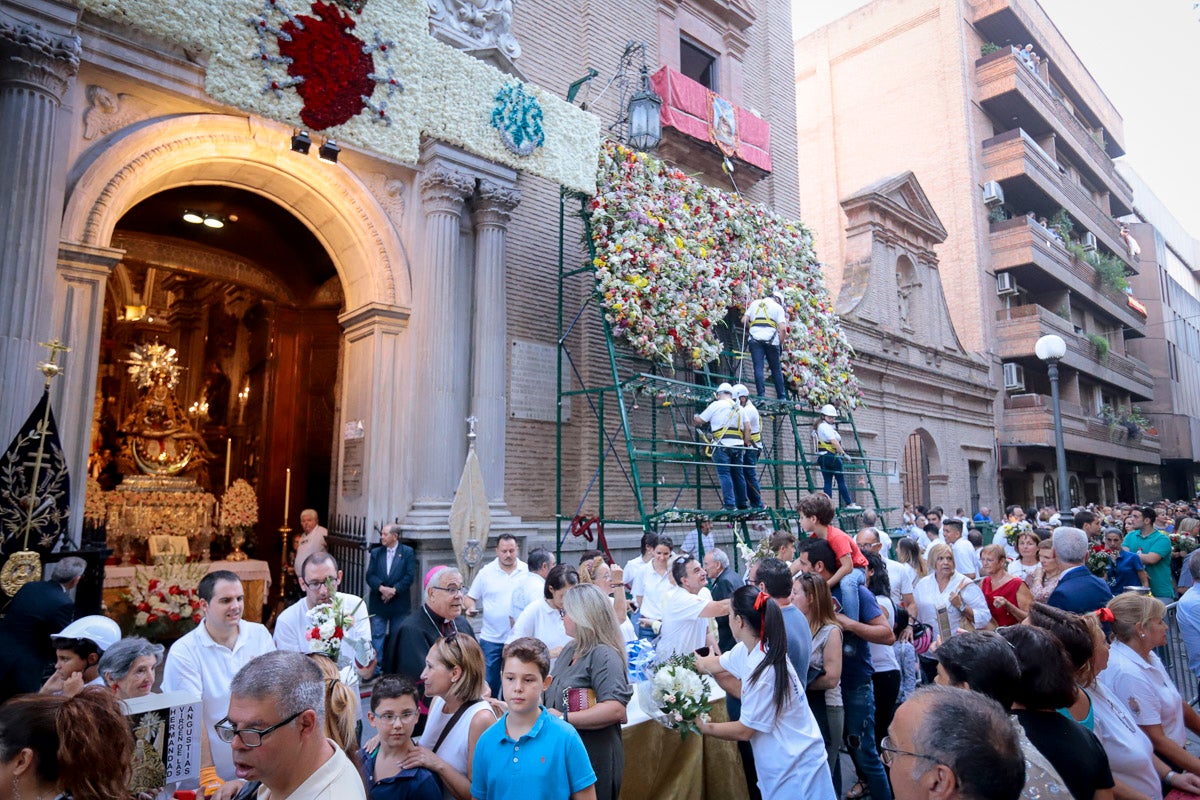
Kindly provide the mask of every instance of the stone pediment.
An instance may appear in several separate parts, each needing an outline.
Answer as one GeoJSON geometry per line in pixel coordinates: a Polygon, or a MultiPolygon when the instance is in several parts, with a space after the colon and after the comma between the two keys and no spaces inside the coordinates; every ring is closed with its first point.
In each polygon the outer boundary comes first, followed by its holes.
{"type": "Polygon", "coordinates": [[[843,280],[837,303],[837,312],[849,321],[873,328],[886,339],[907,343],[906,346],[935,353],[964,354],[950,318],[941,281],[935,249],[948,234],[912,171],[882,179],[846,197],[841,203],[847,218],[843,280]]]}

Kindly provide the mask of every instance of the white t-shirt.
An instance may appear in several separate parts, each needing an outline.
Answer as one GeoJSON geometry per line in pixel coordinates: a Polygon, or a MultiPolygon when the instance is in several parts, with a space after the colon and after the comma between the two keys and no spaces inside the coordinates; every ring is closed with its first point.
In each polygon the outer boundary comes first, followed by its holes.
{"type": "Polygon", "coordinates": [[[786,315],[782,306],[772,297],[767,297],[754,300],[747,308],[745,315],[750,336],[759,341],[775,345],[779,344],[779,331],[786,323],[786,315]],[[765,323],[768,319],[775,325],[765,323]],[[757,319],[760,324],[755,324],[757,319]]]}
{"type": "MultiPolygon", "coordinates": [[[[354,665],[356,661],[353,640],[372,642],[372,636],[367,605],[360,597],[338,591],[335,596],[340,598],[344,610],[354,613],[354,625],[343,640],[341,648],[341,656],[338,660],[343,682],[352,687],[360,682],[354,665]]],[[[306,596],[281,612],[275,624],[274,641],[276,649],[304,653],[311,652],[305,634],[312,627],[307,620],[308,605],[306,596]]]]}
{"type": "Polygon", "coordinates": [[[1129,712],[1134,722],[1139,725],[1161,725],[1165,734],[1173,741],[1186,747],[1186,732],[1182,699],[1156,653],[1151,652],[1149,663],[1122,641],[1114,641],[1111,647],[1108,667],[1100,674],[1100,680],[1129,712]]]}
{"type": "Polygon", "coordinates": [[[965,536],[959,538],[951,547],[955,560],[955,571],[967,575],[974,575],[978,578],[978,571],[975,561],[975,550],[965,536]]]}
{"type": "Polygon", "coordinates": [[[731,651],[720,657],[722,667],[741,681],[741,723],[754,731],[750,740],[757,771],[758,785],[764,798],[803,798],[807,800],[835,800],[823,739],[790,661],[784,660],[792,688],[788,704],[777,715],[774,702],[774,670],[767,667],[754,682],[750,676],[766,655],[759,646],[750,653],[740,641],[731,651]]]}
{"type": "Polygon", "coordinates": [[[472,583],[467,595],[477,602],[481,602],[483,622],[479,639],[494,643],[505,643],[512,629],[510,623],[512,594],[528,570],[526,564],[518,559],[512,571],[506,573],[501,567],[497,558],[482,568],[472,583]]]}
{"type": "MultiPolygon", "coordinates": [[[[873,643],[868,643],[871,660],[874,671],[878,673],[892,671],[898,671],[900,667],[895,651],[892,646],[873,643]]],[[[889,626],[894,623],[896,611],[890,597],[876,596],[877,601],[889,626]]]]}
{"type": "Polygon", "coordinates": [[[722,444],[731,445],[742,445],[742,437],[740,432],[741,408],[729,397],[722,396],[710,403],[698,416],[709,425],[713,436],[722,444]]]}
{"type": "Polygon", "coordinates": [[[1152,798],[1162,797],[1161,781],[1152,762],[1153,745],[1149,738],[1137,725],[1127,709],[1103,683],[1098,682],[1086,690],[1092,702],[1095,735],[1100,741],[1108,757],[1109,765],[1115,779],[1152,798]]]}
{"type": "MultiPolygon", "coordinates": [[[[841,442],[842,438],[834,425],[822,420],[818,425],[816,429],[816,434],[818,443],[828,443],[841,442]]],[[[828,448],[819,448],[819,451],[836,452],[836,446],[831,450],[828,448]]]]}
{"type": "MultiPolygon", "coordinates": [[[[685,535],[682,543],[680,547],[682,551],[698,557],[698,536],[695,529],[691,529],[685,535]]],[[[703,537],[704,553],[707,554],[712,552],[715,547],[715,540],[712,534],[708,533],[703,537]]]]}
{"type": "Polygon", "coordinates": [[[702,597],[689,593],[686,589],[672,584],[661,596],[663,613],[660,637],[655,649],[657,657],[661,661],[675,654],[689,654],[706,644],[707,620],[699,616],[709,601],[702,597]]]}
{"type": "Polygon", "coordinates": [[[641,613],[643,618],[662,620],[663,614],[661,596],[667,588],[674,586],[671,582],[669,568],[660,575],[655,570],[651,564],[639,572],[633,591],[635,597],[641,597],[641,613]]]}
{"type": "Polygon", "coordinates": [[[902,604],[904,594],[913,594],[917,576],[915,569],[907,564],[889,559],[886,559],[885,563],[887,568],[893,604],[898,607],[902,604]]]}
{"type": "Polygon", "coordinates": [[[560,611],[552,607],[546,599],[542,598],[526,607],[514,624],[508,640],[510,642],[518,638],[529,636],[541,640],[551,650],[564,646],[572,640],[566,633],[560,611]]]}
{"type": "Polygon", "coordinates": [[[513,591],[511,602],[511,615],[514,620],[518,618],[524,609],[539,599],[544,599],[545,578],[535,572],[526,572],[516,587],[513,591]]]}
{"type": "MultiPolygon", "coordinates": [[[[751,435],[761,435],[761,417],[756,407],[748,398],[745,403],[741,405],[742,413],[742,420],[743,428],[748,429],[751,435]]],[[[758,445],[761,450],[761,443],[758,445]]]]}
{"type": "Polygon", "coordinates": [[[226,781],[235,778],[231,746],[218,738],[213,726],[228,714],[231,681],[238,671],[253,658],[276,649],[268,630],[262,624],[241,620],[237,639],[232,650],[215,642],[208,633],[204,623],[179,639],[170,649],[164,665],[162,687],[163,692],[183,690],[201,694],[203,730],[208,739],[212,758],[218,775],[226,781]]]}
{"type": "Polygon", "coordinates": [[[625,564],[622,575],[622,579],[626,585],[633,589],[635,585],[635,580],[642,570],[650,567],[652,560],[643,560],[640,555],[631,559],[625,564]]]}

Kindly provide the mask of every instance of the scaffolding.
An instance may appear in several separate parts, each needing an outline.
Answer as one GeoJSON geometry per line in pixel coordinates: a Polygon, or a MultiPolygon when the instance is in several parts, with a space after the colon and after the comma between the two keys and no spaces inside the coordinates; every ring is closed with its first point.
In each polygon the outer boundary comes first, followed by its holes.
{"type": "MultiPolygon", "coordinates": [[[[754,382],[739,318],[731,315],[721,337],[726,346],[717,361],[700,370],[646,360],[615,339],[596,289],[595,252],[583,195],[560,191],[558,258],[558,388],[556,446],[556,501],[557,549],[560,555],[567,532],[572,526],[629,526],[658,534],[671,523],[697,523],[703,519],[728,522],[741,541],[753,550],[759,538],[775,530],[799,530],[796,506],[801,496],[824,488],[815,453],[814,427],[820,415],[797,402],[753,397],[762,419],[762,449],[756,468],[765,509],[722,510],[717,474],[708,443],[697,434],[692,419],[714,399],[714,388],[722,382],[754,382]],[[596,426],[594,470],[578,497],[566,498],[564,483],[564,407],[571,398],[583,400],[596,426]],[[590,314],[595,314],[602,331],[605,366],[592,372],[605,377],[589,383],[587,366],[573,353],[567,341],[576,333],[590,344],[586,329],[590,314]],[[579,267],[567,264],[566,219],[577,204],[584,224],[587,257],[579,267]]],[[[844,474],[855,503],[881,511],[873,478],[892,474],[888,461],[867,456],[851,413],[844,416],[852,436],[844,436],[844,474]]],[[[839,523],[845,530],[855,530],[861,511],[839,510],[839,523]]]]}

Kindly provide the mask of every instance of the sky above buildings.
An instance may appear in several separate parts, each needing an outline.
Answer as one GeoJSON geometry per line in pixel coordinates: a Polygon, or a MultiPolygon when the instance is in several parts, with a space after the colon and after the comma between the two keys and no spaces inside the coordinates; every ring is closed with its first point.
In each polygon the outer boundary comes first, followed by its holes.
{"type": "MultiPolygon", "coordinates": [[[[1177,220],[1195,237],[1200,237],[1200,15],[1193,0],[1038,0],[1123,117],[1126,158],[1177,220]]],[[[794,31],[797,38],[866,4],[871,0],[793,0],[794,31]]]]}

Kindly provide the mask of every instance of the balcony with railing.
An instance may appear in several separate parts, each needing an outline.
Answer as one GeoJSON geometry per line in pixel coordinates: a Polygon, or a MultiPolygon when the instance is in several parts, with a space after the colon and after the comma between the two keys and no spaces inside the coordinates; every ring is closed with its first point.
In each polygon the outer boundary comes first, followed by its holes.
{"type": "Polygon", "coordinates": [[[1132,212],[1132,188],[1116,170],[1112,160],[1103,145],[1103,129],[1090,129],[1072,113],[1045,77],[1031,69],[1012,47],[1007,47],[976,60],[976,78],[981,106],[995,119],[1005,124],[1013,121],[1037,139],[1054,132],[1057,145],[1072,162],[1091,173],[1088,177],[1110,193],[1113,215],[1122,216],[1132,212]]]}
{"type": "Polygon", "coordinates": [[[1024,208],[1062,207],[1087,230],[1092,232],[1111,251],[1133,268],[1120,235],[1120,226],[1105,209],[1101,208],[1085,189],[1069,177],[1058,163],[1022,129],[1015,129],[986,140],[981,145],[986,180],[1002,183],[1006,197],[1024,208]]]}
{"type": "Polygon", "coordinates": [[[1039,363],[1034,348],[1037,341],[1043,335],[1056,334],[1063,338],[1067,346],[1067,353],[1060,362],[1062,366],[1083,373],[1096,380],[1117,387],[1131,395],[1135,401],[1149,399],[1153,393],[1154,379],[1147,365],[1137,359],[1111,351],[1102,355],[1085,335],[1077,334],[1072,322],[1039,305],[1032,304],[999,310],[996,314],[996,331],[997,353],[1003,362],[1020,361],[1029,368],[1039,363]]]}
{"type": "MultiPolygon", "coordinates": [[[[1146,432],[1132,433],[1123,425],[1106,423],[1096,415],[1090,414],[1077,404],[1064,401],[1060,403],[1063,424],[1064,446],[1067,451],[1120,460],[1155,464],[1160,463],[1161,444],[1159,438],[1146,432]]],[[[1034,393],[1009,395],[1005,398],[1001,421],[1000,446],[1053,448],[1055,444],[1051,396],[1034,393]]]]}
{"type": "Polygon", "coordinates": [[[1127,294],[1105,284],[1092,266],[1078,259],[1046,228],[1026,216],[991,224],[989,239],[992,258],[991,265],[997,273],[1011,270],[1020,286],[1036,296],[1046,285],[1063,286],[1072,292],[1073,298],[1081,297],[1127,328],[1132,336],[1140,336],[1145,317],[1137,313],[1129,306],[1127,294]]]}

